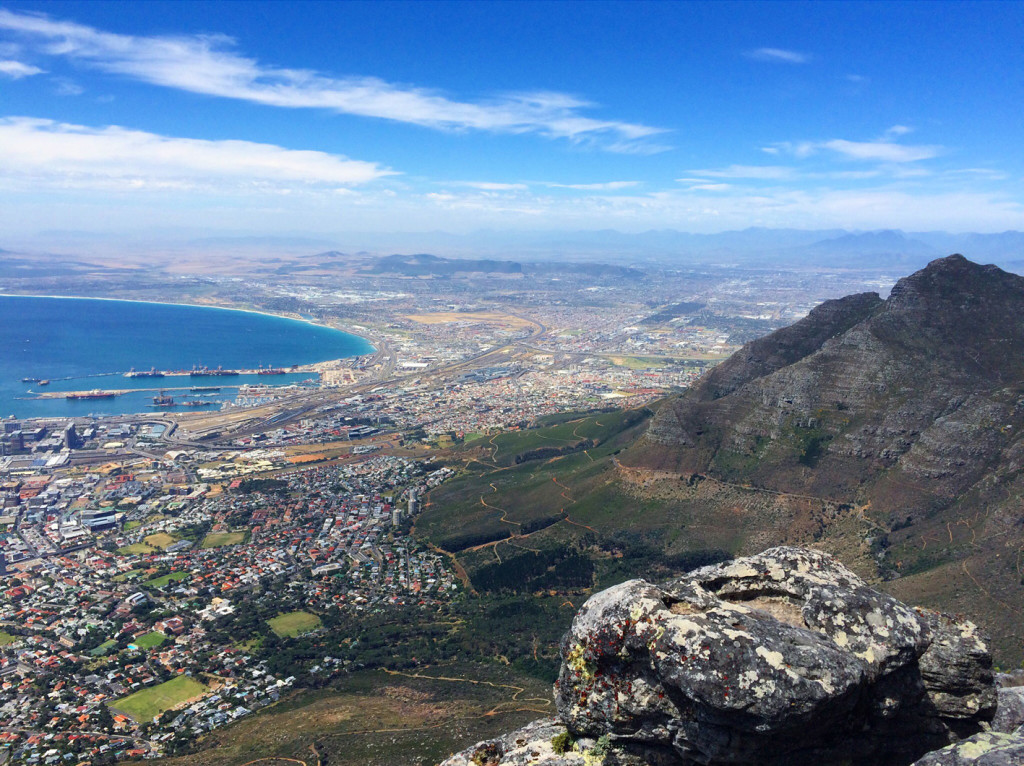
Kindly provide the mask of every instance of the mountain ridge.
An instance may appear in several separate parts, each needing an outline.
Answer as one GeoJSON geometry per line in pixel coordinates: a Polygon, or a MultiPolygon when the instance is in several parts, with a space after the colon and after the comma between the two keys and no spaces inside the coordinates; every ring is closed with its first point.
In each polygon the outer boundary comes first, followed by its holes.
{"type": "MultiPolygon", "coordinates": [[[[1019,627],[1024,581],[1020,560],[1024,553],[1024,530],[1017,500],[1024,492],[1024,278],[952,255],[900,280],[884,302],[870,293],[827,302],[796,324],[753,342],[703,377],[694,388],[663,404],[644,435],[620,457],[626,468],[715,480],[783,495],[826,499],[862,516],[874,529],[869,541],[878,574],[913,597],[978,616],[1020,655],[1019,627]]],[[[708,507],[711,516],[725,510],[708,507]]]]}

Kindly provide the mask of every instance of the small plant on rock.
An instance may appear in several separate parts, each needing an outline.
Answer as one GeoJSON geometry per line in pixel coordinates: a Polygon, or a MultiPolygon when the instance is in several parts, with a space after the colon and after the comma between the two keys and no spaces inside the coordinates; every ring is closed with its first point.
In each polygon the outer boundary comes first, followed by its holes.
{"type": "Polygon", "coordinates": [[[567,732],[563,732],[554,736],[551,741],[553,751],[558,755],[562,755],[570,751],[573,747],[575,742],[572,736],[567,732]]]}

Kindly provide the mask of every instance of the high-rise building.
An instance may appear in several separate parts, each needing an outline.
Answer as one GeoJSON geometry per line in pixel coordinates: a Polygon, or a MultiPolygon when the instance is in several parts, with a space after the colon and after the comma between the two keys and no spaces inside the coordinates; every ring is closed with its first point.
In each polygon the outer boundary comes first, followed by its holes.
{"type": "Polygon", "coordinates": [[[75,449],[78,445],[78,437],[75,428],[74,422],[72,421],[67,424],[64,429],[63,434],[64,447],[67,449],[75,449]]]}

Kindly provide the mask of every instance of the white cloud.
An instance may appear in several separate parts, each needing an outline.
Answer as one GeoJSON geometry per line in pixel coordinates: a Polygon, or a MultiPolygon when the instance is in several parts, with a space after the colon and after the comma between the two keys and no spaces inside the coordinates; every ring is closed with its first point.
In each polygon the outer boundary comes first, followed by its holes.
{"type": "Polygon", "coordinates": [[[270,67],[234,52],[232,39],[221,35],[171,36],[133,36],[110,33],[72,22],[56,21],[45,15],[15,13],[0,9],[0,27],[39,43],[39,53],[63,57],[141,81],[195,93],[243,100],[275,107],[328,109],[341,113],[399,121],[437,129],[469,129],[513,133],[533,133],[579,141],[605,141],[610,151],[653,152],[668,148],[647,146],[643,140],[665,130],[638,124],[585,117],[580,112],[594,104],[570,95],[550,92],[514,93],[475,103],[455,100],[433,90],[366,77],[330,77],[311,70],[270,67]]]}
{"type": "Polygon", "coordinates": [[[765,47],[749,51],[745,55],[749,58],[761,61],[778,62],[796,64],[807,63],[810,59],[810,55],[794,51],[769,47],[765,47]]]}
{"type": "Polygon", "coordinates": [[[29,76],[41,74],[45,72],[43,69],[14,60],[0,60],[0,74],[15,79],[19,79],[29,76]]]}
{"type": "Polygon", "coordinates": [[[964,168],[946,171],[947,175],[975,177],[991,180],[1005,180],[1010,177],[1007,173],[989,168],[964,168]]]}
{"type": "Polygon", "coordinates": [[[641,184],[639,181],[613,181],[609,182],[580,184],[568,184],[549,182],[543,184],[550,188],[560,188],[585,191],[611,191],[635,187],[641,184]]]}
{"type": "MultiPolygon", "coordinates": [[[[520,227],[526,215],[533,225],[550,227],[609,228],[637,231],[667,227],[690,231],[718,231],[749,226],[870,229],[891,228],[995,231],[1015,227],[1024,214],[1024,205],[994,193],[954,191],[938,192],[914,192],[889,185],[863,189],[786,189],[763,193],[726,184],[707,184],[684,189],[637,194],[582,195],[572,196],[521,195],[514,197],[489,196],[473,192],[427,195],[436,215],[428,219],[435,228],[471,230],[482,225],[520,227]]],[[[410,218],[420,216],[414,207],[406,213],[410,218]]]]}
{"type": "Polygon", "coordinates": [[[942,153],[942,148],[937,146],[911,146],[898,144],[885,141],[863,142],[857,142],[839,139],[820,143],[821,147],[837,152],[851,159],[904,163],[934,158],[942,153]]]}
{"type": "Polygon", "coordinates": [[[885,131],[884,137],[887,138],[904,135],[913,132],[913,128],[898,124],[892,126],[885,131]]]}
{"type": "Polygon", "coordinates": [[[24,117],[0,118],[0,175],[7,184],[28,181],[34,187],[121,189],[132,188],[247,190],[267,191],[310,186],[344,186],[366,183],[393,173],[374,164],[316,151],[293,150],[274,145],[232,140],[215,141],[170,137],[114,126],[95,128],[24,117]]]}
{"type": "Polygon", "coordinates": [[[75,82],[66,78],[55,78],[56,87],[55,94],[62,96],[76,96],[84,93],[84,88],[75,82]]]}
{"type": "Polygon", "coordinates": [[[442,184],[446,185],[471,188],[483,191],[515,191],[528,189],[528,185],[521,183],[483,182],[469,181],[453,181],[442,184]]]}
{"type": "Polygon", "coordinates": [[[834,152],[848,159],[897,163],[915,162],[940,156],[944,150],[942,146],[928,145],[911,145],[899,144],[888,140],[866,141],[861,142],[842,139],[822,141],[783,142],[767,147],[762,150],[774,155],[784,151],[799,158],[807,158],[823,150],[834,152]]]}
{"type": "Polygon", "coordinates": [[[688,187],[687,191],[725,191],[734,188],[732,184],[722,183],[698,183],[688,187]]]}
{"type": "MultiPolygon", "coordinates": [[[[776,180],[790,178],[794,175],[794,168],[783,166],[762,166],[740,165],[731,165],[725,168],[717,169],[697,169],[686,171],[699,176],[717,178],[767,179],[776,180]]],[[[681,181],[685,179],[676,179],[681,181]]]]}

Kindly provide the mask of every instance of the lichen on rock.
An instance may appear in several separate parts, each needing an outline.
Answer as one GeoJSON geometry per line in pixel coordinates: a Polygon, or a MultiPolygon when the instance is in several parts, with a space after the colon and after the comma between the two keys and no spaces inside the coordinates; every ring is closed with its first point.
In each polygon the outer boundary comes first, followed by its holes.
{"type": "MultiPolygon", "coordinates": [[[[909,606],[873,589],[832,557],[816,551],[782,547],[728,563],[705,567],[658,585],[636,578],[595,594],[581,607],[561,644],[562,664],[555,691],[558,718],[538,721],[512,734],[474,746],[446,761],[443,766],[748,766],[906,766],[927,753],[984,731],[994,716],[997,701],[988,646],[973,624],[909,606]]],[[[928,766],[969,763],[965,761],[933,761],[928,766]]]]}
{"type": "Polygon", "coordinates": [[[628,581],[596,595],[581,608],[563,642],[563,664],[556,693],[559,715],[574,735],[595,737],[607,734],[614,743],[674,750],[680,763],[720,764],[825,763],[834,757],[861,763],[907,763],[927,751],[977,731],[994,713],[995,697],[987,646],[973,625],[911,608],[867,586],[861,579],[826,554],[794,548],[775,548],[756,556],[700,569],[659,586],[640,580],[628,581]]]}

